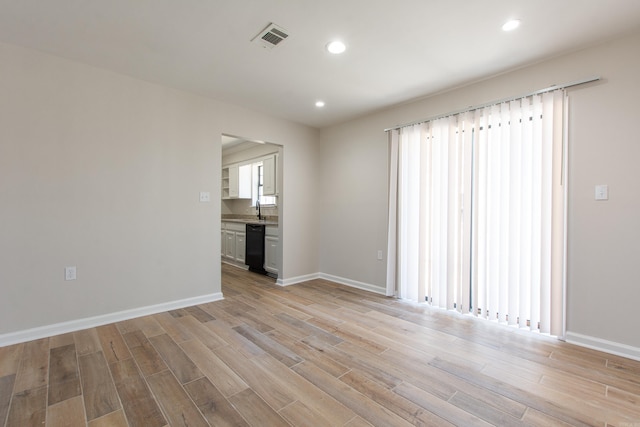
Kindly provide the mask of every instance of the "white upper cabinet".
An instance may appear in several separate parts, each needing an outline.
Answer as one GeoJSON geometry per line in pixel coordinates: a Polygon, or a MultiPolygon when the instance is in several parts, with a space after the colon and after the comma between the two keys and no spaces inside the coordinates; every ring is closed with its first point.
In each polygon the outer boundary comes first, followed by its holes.
{"type": "Polygon", "coordinates": [[[238,198],[239,194],[239,169],[238,165],[232,165],[228,167],[229,183],[229,198],[238,198]]]}
{"type": "Polygon", "coordinates": [[[239,173],[238,188],[238,198],[243,199],[251,199],[252,195],[251,193],[252,175],[252,169],[250,164],[238,166],[239,173]]]}
{"type": "Polygon", "coordinates": [[[277,195],[277,181],[276,177],[277,163],[277,157],[275,154],[267,157],[263,159],[263,195],[268,196],[272,196],[277,195]]]}
{"type": "Polygon", "coordinates": [[[251,175],[251,165],[243,165],[233,164],[222,168],[222,199],[251,199],[251,184],[252,180],[251,175]]]}

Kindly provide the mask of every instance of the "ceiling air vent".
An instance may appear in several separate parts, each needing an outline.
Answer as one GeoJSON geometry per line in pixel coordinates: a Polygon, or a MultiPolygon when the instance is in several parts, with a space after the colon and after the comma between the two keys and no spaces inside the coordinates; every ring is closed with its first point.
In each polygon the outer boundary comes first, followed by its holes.
{"type": "Polygon", "coordinates": [[[256,42],[262,45],[263,47],[271,49],[275,47],[280,43],[285,40],[288,36],[287,32],[282,28],[272,23],[271,23],[256,36],[252,40],[252,42],[256,42]]]}

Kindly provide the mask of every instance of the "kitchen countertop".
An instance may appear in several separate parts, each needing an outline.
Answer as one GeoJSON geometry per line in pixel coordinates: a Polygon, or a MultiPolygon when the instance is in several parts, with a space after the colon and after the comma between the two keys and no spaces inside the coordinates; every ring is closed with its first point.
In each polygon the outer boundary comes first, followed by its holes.
{"type": "Polygon", "coordinates": [[[222,218],[221,221],[224,222],[245,223],[243,224],[262,224],[270,226],[278,226],[278,221],[268,220],[248,219],[240,219],[236,218],[230,219],[222,218]]]}

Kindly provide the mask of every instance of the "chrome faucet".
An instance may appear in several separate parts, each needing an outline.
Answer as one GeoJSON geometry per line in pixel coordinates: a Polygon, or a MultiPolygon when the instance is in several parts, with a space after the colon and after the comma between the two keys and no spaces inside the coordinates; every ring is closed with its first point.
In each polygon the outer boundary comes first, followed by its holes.
{"type": "Polygon", "coordinates": [[[261,209],[259,200],[257,200],[256,203],[256,208],[257,212],[258,220],[262,220],[263,218],[261,214],[261,209]]]}

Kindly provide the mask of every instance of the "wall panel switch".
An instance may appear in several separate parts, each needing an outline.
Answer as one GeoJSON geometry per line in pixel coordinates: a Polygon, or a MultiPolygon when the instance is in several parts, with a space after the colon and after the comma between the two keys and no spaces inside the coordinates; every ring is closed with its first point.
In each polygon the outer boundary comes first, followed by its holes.
{"type": "Polygon", "coordinates": [[[601,201],[608,200],[608,185],[596,185],[595,188],[595,200],[601,201]]]}
{"type": "Polygon", "coordinates": [[[378,260],[382,260],[383,258],[383,252],[382,250],[378,250],[377,254],[377,258],[378,260]]]}
{"type": "Polygon", "coordinates": [[[204,203],[209,202],[210,202],[211,198],[210,196],[210,192],[200,192],[199,195],[199,201],[204,203]]]}
{"type": "Polygon", "coordinates": [[[68,266],[70,267],[65,267],[65,280],[67,281],[72,280],[76,280],[76,266],[68,266]]]}

